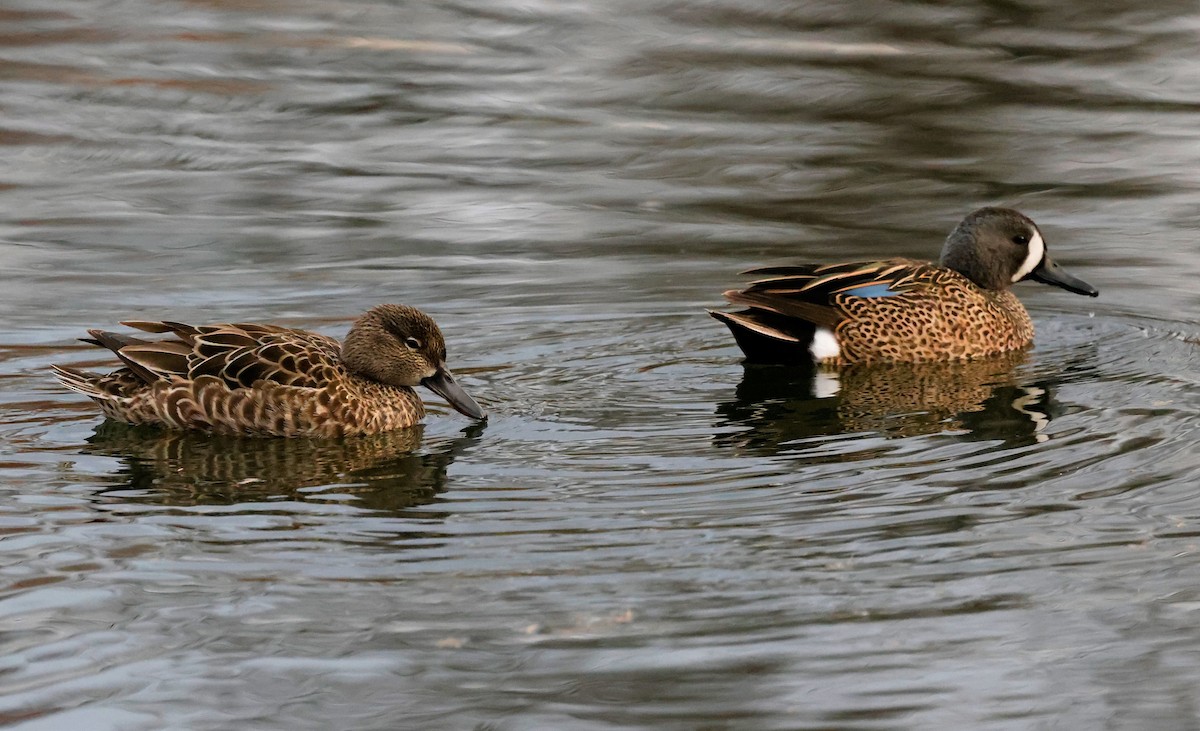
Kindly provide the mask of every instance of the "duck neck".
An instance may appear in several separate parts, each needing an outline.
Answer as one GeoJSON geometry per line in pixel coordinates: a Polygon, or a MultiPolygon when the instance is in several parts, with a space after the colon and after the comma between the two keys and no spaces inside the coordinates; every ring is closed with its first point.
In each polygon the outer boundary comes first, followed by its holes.
{"type": "Polygon", "coordinates": [[[341,344],[340,359],[345,368],[352,374],[375,381],[384,381],[384,375],[381,371],[379,359],[371,357],[374,351],[373,342],[383,326],[369,312],[355,321],[341,344]]]}
{"type": "Polygon", "coordinates": [[[947,240],[943,248],[939,262],[941,266],[956,271],[983,289],[1000,291],[1008,289],[1012,283],[998,267],[989,264],[971,242],[972,233],[961,228],[953,232],[947,240]]]}

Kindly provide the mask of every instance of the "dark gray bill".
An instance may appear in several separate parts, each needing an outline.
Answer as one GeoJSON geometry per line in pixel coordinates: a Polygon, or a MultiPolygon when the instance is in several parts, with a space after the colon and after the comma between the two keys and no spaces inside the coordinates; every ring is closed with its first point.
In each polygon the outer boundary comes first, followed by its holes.
{"type": "Polygon", "coordinates": [[[443,366],[436,374],[425,379],[420,383],[445,399],[451,406],[464,415],[475,419],[486,420],[487,416],[483,410],[455,381],[452,373],[443,366]]]}
{"type": "Polygon", "coordinates": [[[1094,297],[1098,296],[1098,290],[1088,283],[1069,274],[1064,270],[1047,255],[1043,257],[1042,262],[1030,273],[1029,278],[1042,283],[1059,287],[1074,293],[1094,297]]]}

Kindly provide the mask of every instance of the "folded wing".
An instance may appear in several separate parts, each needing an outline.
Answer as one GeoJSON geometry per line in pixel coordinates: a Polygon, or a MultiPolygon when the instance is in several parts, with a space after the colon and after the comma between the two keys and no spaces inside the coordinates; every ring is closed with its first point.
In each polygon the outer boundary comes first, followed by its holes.
{"type": "Polygon", "coordinates": [[[219,379],[231,388],[250,387],[261,380],[287,386],[318,387],[325,385],[340,367],[340,345],[335,339],[309,332],[268,325],[241,323],[195,326],[169,321],[128,321],[121,324],[150,333],[170,333],[173,337],[161,340],[148,340],[97,330],[90,331],[94,343],[112,350],[132,372],[149,384],[161,379],[182,378],[194,380],[206,375],[219,379]]]}

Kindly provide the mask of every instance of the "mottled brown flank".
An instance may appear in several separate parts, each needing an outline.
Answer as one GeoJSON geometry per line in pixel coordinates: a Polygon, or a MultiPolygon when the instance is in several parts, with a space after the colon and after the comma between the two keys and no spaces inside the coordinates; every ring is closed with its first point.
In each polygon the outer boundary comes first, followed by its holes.
{"type": "Polygon", "coordinates": [[[830,302],[845,315],[835,329],[840,348],[839,364],[883,362],[923,362],[984,357],[1024,348],[1031,344],[1034,332],[1032,323],[1024,307],[1010,290],[999,291],[983,290],[955,271],[922,264],[910,270],[911,279],[902,294],[885,297],[856,297],[835,293],[830,302]]]}
{"type": "Polygon", "coordinates": [[[107,397],[95,398],[107,417],[133,424],[154,424],[177,429],[200,429],[215,433],[263,436],[304,436],[327,437],[362,434],[373,434],[414,425],[424,417],[423,403],[413,389],[389,386],[369,381],[347,373],[343,380],[323,388],[284,386],[267,381],[260,382],[253,388],[233,388],[214,376],[202,376],[194,380],[176,377],[109,393],[107,397]]]}
{"type": "Polygon", "coordinates": [[[778,349],[808,348],[815,327],[829,328],[835,333],[839,347],[839,357],[822,361],[829,366],[888,362],[915,363],[980,358],[1026,348],[1033,340],[1033,325],[1026,311],[1012,291],[982,289],[957,271],[909,259],[893,259],[884,261],[763,268],[748,273],[768,276],[741,290],[730,290],[724,295],[732,303],[750,308],[737,313],[711,313],[728,324],[735,335],[751,335],[759,340],[755,348],[771,348],[760,343],[778,343],[778,349]],[[888,296],[856,296],[851,293],[865,287],[889,289],[888,296]]]}
{"type": "MultiPolygon", "coordinates": [[[[177,429],[199,429],[216,433],[259,436],[335,436],[378,433],[415,425],[425,416],[422,402],[412,388],[377,383],[349,372],[341,363],[339,341],[319,334],[267,325],[233,324],[194,327],[177,323],[132,323],[133,327],[154,332],[172,332],[178,340],[150,341],[128,338],[119,355],[131,365],[103,376],[56,366],[56,371],[65,386],[93,398],[107,417],[132,424],[152,424],[177,429]]],[[[97,338],[108,334],[92,331],[97,338]]]]}

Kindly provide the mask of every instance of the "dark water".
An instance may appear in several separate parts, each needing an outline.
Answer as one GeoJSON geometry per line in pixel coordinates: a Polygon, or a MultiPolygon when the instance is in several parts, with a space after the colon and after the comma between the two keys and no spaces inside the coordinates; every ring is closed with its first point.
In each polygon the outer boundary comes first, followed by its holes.
{"type": "Polygon", "coordinates": [[[46,0],[0,8],[0,582],[0,724],[28,729],[1031,729],[1191,729],[1200,726],[1200,454],[1200,49],[1193,3],[923,2],[455,2],[46,0]],[[99,364],[99,356],[72,338],[122,319],[267,320],[342,334],[350,317],[383,300],[419,305],[442,323],[460,380],[494,415],[482,429],[437,404],[423,429],[344,443],[249,442],[103,426],[91,406],[52,383],[48,363],[99,364]],[[744,369],[726,330],[702,313],[753,264],[897,255],[934,257],[947,230],[973,206],[1016,205],[1039,221],[1058,260],[1102,291],[1097,301],[1026,283],[1018,288],[1038,327],[1038,347],[1026,357],[967,366],[844,374],[838,392],[783,369],[744,369]]]}

